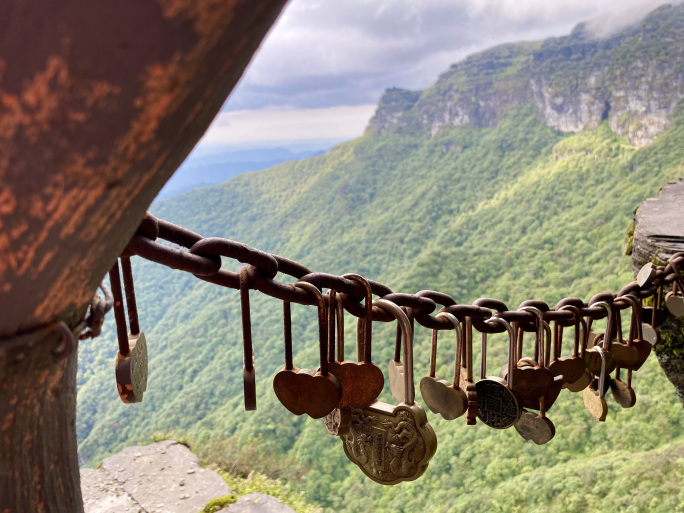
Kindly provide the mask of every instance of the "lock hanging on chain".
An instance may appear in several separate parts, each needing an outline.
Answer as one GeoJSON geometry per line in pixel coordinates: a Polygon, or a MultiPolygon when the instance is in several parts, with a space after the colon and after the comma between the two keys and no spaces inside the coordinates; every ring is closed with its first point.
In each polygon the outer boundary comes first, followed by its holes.
{"type": "Polygon", "coordinates": [[[115,373],[118,392],[122,401],[127,404],[142,402],[144,393],[147,387],[148,373],[148,355],[145,335],[140,331],[131,264],[129,257],[121,257],[121,268],[126,299],[126,307],[130,332],[128,331],[124,309],[120,270],[118,259],[109,272],[112,294],[114,298],[114,311],[119,349],[115,359],[115,373]]]}

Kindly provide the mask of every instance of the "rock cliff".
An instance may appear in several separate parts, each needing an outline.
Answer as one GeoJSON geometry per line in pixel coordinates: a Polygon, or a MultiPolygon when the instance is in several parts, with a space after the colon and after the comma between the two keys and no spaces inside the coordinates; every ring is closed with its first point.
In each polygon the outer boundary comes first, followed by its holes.
{"type": "Polygon", "coordinates": [[[576,132],[593,127],[606,120],[613,131],[627,138],[636,146],[645,146],[670,127],[675,106],[684,96],[684,5],[663,5],[636,24],[606,38],[598,38],[590,23],[581,23],[567,36],[543,41],[502,45],[472,56],[451,66],[434,85],[424,91],[388,90],[381,99],[377,110],[367,129],[377,133],[395,133],[408,130],[424,132],[429,138],[447,126],[493,127],[511,107],[532,103],[540,121],[562,132],[576,132]]]}

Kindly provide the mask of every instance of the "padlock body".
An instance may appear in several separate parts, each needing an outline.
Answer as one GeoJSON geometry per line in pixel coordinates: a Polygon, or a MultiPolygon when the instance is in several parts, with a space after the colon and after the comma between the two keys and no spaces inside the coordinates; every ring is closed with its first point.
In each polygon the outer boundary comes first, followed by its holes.
{"type": "Polygon", "coordinates": [[[352,409],[352,422],[348,433],[341,436],[346,456],[353,462],[371,479],[379,484],[392,485],[400,482],[415,480],[424,473],[437,447],[437,439],[434,431],[428,422],[425,412],[421,406],[416,403],[409,405],[402,403],[396,406],[380,402],[376,402],[364,410],[352,409]]]}
{"type": "Polygon", "coordinates": [[[147,386],[148,368],[148,357],[146,341],[144,334],[142,332],[136,335],[128,334],[129,354],[124,356],[117,352],[115,363],[115,372],[117,383],[117,387],[120,397],[123,402],[128,404],[141,402],[147,386]]]}

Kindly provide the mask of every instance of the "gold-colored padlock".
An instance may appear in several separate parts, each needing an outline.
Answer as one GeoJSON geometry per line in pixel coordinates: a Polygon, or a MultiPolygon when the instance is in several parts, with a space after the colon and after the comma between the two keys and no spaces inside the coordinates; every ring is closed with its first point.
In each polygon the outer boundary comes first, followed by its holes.
{"type": "Polygon", "coordinates": [[[377,401],[365,409],[352,409],[352,419],[349,431],[341,436],[346,456],[354,463],[371,479],[379,484],[390,485],[417,479],[424,473],[437,447],[437,439],[434,431],[428,422],[426,414],[422,407],[414,401],[415,393],[413,379],[413,334],[408,318],[401,308],[389,301],[378,298],[372,304],[393,314],[397,319],[403,334],[404,360],[405,367],[404,378],[404,401],[397,406],[377,401]]]}

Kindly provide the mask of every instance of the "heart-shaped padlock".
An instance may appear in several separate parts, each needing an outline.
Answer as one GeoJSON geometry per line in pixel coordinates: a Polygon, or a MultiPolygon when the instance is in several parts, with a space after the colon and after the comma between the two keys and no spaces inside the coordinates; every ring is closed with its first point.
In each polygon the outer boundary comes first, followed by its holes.
{"type": "Polygon", "coordinates": [[[390,301],[380,299],[373,301],[372,305],[385,309],[396,317],[402,330],[405,368],[404,401],[395,406],[377,401],[365,409],[352,409],[351,427],[347,433],[341,436],[346,456],[361,469],[369,478],[378,483],[388,485],[416,479],[424,473],[437,447],[437,438],[422,407],[414,401],[413,368],[413,334],[409,320],[402,309],[390,301]]]}
{"type": "Polygon", "coordinates": [[[294,286],[308,290],[316,299],[318,307],[320,370],[300,369],[294,367],[292,357],[292,345],[290,303],[284,301],[285,368],[275,375],[273,385],[275,394],[283,405],[291,412],[296,415],[306,414],[315,419],[325,417],[338,405],[341,395],[341,390],[338,380],[328,371],[327,344],[327,316],[325,299],[316,286],[306,282],[297,282],[294,286]]]}
{"type": "Polygon", "coordinates": [[[115,360],[115,372],[118,393],[122,401],[127,404],[141,402],[147,387],[148,365],[148,356],[145,335],[140,331],[130,257],[121,257],[121,263],[130,331],[128,332],[126,324],[126,315],[124,311],[121,279],[118,260],[109,272],[112,292],[114,299],[114,310],[119,348],[115,360]]]}
{"type": "Polygon", "coordinates": [[[429,371],[429,375],[422,379],[420,385],[421,394],[427,406],[433,413],[440,414],[446,420],[452,420],[458,418],[466,412],[468,405],[467,393],[459,386],[463,343],[462,328],[457,318],[449,313],[443,312],[436,315],[448,320],[453,324],[456,335],[455,362],[453,384],[437,377],[435,372],[437,347],[437,329],[433,329],[429,371]]]}
{"type": "Polygon", "coordinates": [[[610,380],[610,387],[613,398],[622,408],[630,408],[634,406],[636,402],[636,397],[635,392],[631,386],[632,376],[632,370],[627,370],[627,383],[620,380],[620,368],[617,366],[616,371],[615,378],[610,380]]]}
{"type": "Polygon", "coordinates": [[[357,332],[357,340],[362,332],[363,339],[357,341],[357,353],[361,352],[363,356],[363,361],[344,361],[344,351],[343,328],[343,314],[341,302],[337,297],[331,308],[335,307],[336,317],[338,318],[337,357],[333,358],[330,354],[329,370],[339,381],[342,393],[338,408],[352,407],[357,408],[364,408],[376,401],[384,386],[384,377],[381,369],[372,362],[371,344],[372,336],[372,292],[370,284],[362,277],[356,274],[344,274],[344,278],[356,281],[363,285],[365,293],[365,314],[357,332]],[[363,350],[358,351],[359,347],[363,350]]]}

